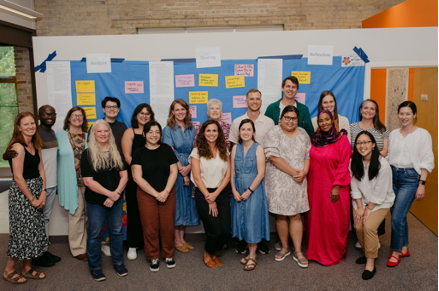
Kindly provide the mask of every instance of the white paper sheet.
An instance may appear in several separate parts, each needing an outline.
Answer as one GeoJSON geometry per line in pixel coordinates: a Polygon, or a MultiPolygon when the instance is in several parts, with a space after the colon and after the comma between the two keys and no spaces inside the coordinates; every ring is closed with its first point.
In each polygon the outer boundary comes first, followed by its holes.
{"type": "Polygon", "coordinates": [[[63,122],[68,112],[72,107],[71,80],[70,61],[50,61],[46,62],[47,70],[47,82],[48,96],[49,104],[54,107],[57,113],[57,120],[55,124],[52,128],[55,132],[62,130],[63,126],[63,122]]]}
{"type": "Polygon", "coordinates": [[[333,63],[333,46],[310,45],[309,45],[308,48],[308,65],[332,65],[333,63]]]}
{"type": "Polygon", "coordinates": [[[150,88],[150,104],[154,111],[157,120],[161,125],[163,129],[166,125],[166,123],[169,112],[169,108],[174,99],[174,67],[172,61],[165,61],[163,62],[149,62],[150,88]]]}
{"type": "Polygon", "coordinates": [[[217,67],[221,67],[221,62],[220,49],[219,47],[217,48],[210,48],[196,49],[196,67],[198,68],[217,67]]]}
{"type": "Polygon", "coordinates": [[[111,55],[109,54],[86,54],[87,73],[111,73],[111,55]]]}
{"type": "Polygon", "coordinates": [[[264,113],[268,105],[280,99],[282,95],[281,87],[282,83],[282,59],[258,59],[258,88],[262,94],[262,99],[263,103],[261,107],[261,112],[264,113]]]}

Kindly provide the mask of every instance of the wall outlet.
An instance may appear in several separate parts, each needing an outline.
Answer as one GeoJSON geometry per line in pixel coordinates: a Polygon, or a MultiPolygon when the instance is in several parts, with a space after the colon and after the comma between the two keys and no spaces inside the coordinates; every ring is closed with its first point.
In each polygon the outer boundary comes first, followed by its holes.
{"type": "Polygon", "coordinates": [[[428,94],[421,94],[421,100],[424,101],[428,101],[428,94]]]}

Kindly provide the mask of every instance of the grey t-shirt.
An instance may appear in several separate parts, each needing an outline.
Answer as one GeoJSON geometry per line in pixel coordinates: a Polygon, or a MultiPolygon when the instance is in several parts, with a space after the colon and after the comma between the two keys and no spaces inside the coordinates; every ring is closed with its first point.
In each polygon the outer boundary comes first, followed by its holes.
{"type": "Polygon", "coordinates": [[[56,138],[55,132],[52,130],[47,130],[40,126],[40,135],[43,141],[43,147],[41,151],[46,180],[46,188],[51,188],[57,186],[57,154],[58,142],[56,138]]]}

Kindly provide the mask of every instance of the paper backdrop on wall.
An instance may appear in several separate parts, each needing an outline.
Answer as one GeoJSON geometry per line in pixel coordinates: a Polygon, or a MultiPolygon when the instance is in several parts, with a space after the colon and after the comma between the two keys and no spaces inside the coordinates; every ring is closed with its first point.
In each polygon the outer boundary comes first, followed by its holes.
{"type": "MultiPolygon", "coordinates": [[[[269,104],[278,100],[282,97],[281,90],[281,83],[284,78],[291,76],[292,72],[304,72],[304,78],[310,78],[309,85],[304,80],[299,86],[298,101],[306,104],[309,108],[311,117],[316,116],[318,99],[322,91],[331,89],[337,98],[338,112],[348,118],[350,122],[358,122],[358,107],[363,100],[364,78],[364,66],[341,67],[342,60],[340,56],[335,56],[333,60],[333,65],[319,66],[309,66],[307,58],[297,59],[224,60],[221,60],[221,67],[213,67],[197,69],[195,62],[173,62],[172,65],[161,62],[133,61],[112,62],[112,73],[87,74],[85,62],[75,61],[70,61],[71,73],[72,106],[76,105],[83,101],[77,99],[78,93],[95,93],[96,118],[103,118],[104,114],[100,108],[101,101],[107,96],[115,96],[121,100],[121,106],[118,120],[125,122],[130,128],[133,111],[141,103],[150,103],[157,118],[164,128],[169,111],[169,107],[173,99],[182,99],[192,106],[190,112],[194,115],[192,121],[201,123],[208,119],[206,104],[211,98],[217,98],[223,102],[222,111],[227,114],[227,122],[244,114],[247,110],[245,103],[245,94],[252,88],[257,88],[262,91],[263,113],[269,104]],[[200,75],[218,75],[218,86],[199,86],[200,75]],[[125,86],[126,81],[143,82],[144,92],[132,93],[126,93],[125,86]],[[240,77],[244,79],[244,87],[227,88],[226,77],[240,77]],[[247,68],[254,66],[254,76],[235,76],[236,69],[243,66],[247,68]],[[154,100],[149,96],[154,95],[159,96],[165,96],[165,98],[158,97],[154,100]],[[150,72],[154,72],[155,78],[150,78],[150,72]],[[156,84],[154,88],[150,85],[150,80],[156,84]],[[87,92],[79,92],[78,88],[87,92]]],[[[88,119],[92,122],[96,119],[88,119]]]]}

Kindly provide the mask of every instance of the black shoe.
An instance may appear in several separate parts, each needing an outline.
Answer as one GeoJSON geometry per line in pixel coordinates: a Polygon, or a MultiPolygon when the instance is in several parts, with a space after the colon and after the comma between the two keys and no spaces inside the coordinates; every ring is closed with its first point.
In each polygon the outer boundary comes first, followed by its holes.
{"type": "Polygon", "coordinates": [[[54,255],[47,251],[48,252],[44,252],[43,255],[49,257],[52,261],[56,263],[61,261],[61,258],[58,256],[54,255]]]}
{"type": "Polygon", "coordinates": [[[270,250],[267,244],[264,240],[260,240],[262,241],[258,243],[258,248],[260,253],[262,254],[266,254],[270,253],[270,250]]]}
{"type": "Polygon", "coordinates": [[[98,282],[103,281],[106,279],[106,278],[101,269],[97,270],[90,270],[90,272],[94,280],[98,282]]]}
{"type": "Polygon", "coordinates": [[[115,269],[118,276],[123,277],[127,275],[128,275],[128,271],[124,265],[125,264],[121,264],[117,265],[115,263],[114,268],[115,269]]]}
{"type": "Polygon", "coordinates": [[[55,262],[48,257],[49,256],[42,255],[42,256],[35,258],[32,259],[32,264],[37,266],[44,267],[50,267],[55,266],[55,262]]]}
{"type": "Polygon", "coordinates": [[[356,260],[356,264],[366,264],[367,262],[367,258],[365,257],[361,257],[356,260]]]}
{"type": "Polygon", "coordinates": [[[154,271],[159,271],[159,259],[153,259],[152,261],[151,259],[150,266],[150,270],[156,272],[154,271]]]}
{"type": "Polygon", "coordinates": [[[165,259],[167,267],[168,268],[174,268],[176,265],[175,260],[171,257],[172,258],[167,258],[165,259]]]}
{"type": "Polygon", "coordinates": [[[247,250],[247,246],[248,246],[247,242],[243,239],[244,240],[239,241],[236,251],[236,253],[241,254],[246,254],[247,250]]]}
{"type": "Polygon", "coordinates": [[[362,275],[363,280],[368,280],[373,278],[376,272],[376,267],[374,267],[374,270],[372,272],[367,270],[364,270],[364,271],[362,275]]]}

